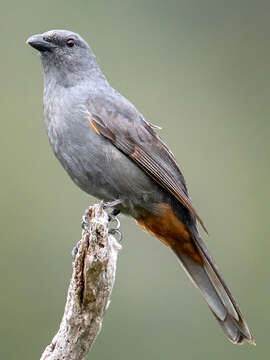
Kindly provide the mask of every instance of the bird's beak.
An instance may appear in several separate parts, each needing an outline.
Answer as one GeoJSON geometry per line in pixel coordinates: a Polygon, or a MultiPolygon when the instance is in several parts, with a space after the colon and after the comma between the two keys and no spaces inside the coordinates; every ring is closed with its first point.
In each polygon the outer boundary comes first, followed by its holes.
{"type": "Polygon", "coordinates": [[[41,52],[50,51],[55,47],[54,44],[44,39],[42,34],[38,34],[30,37],[26,42],[28,44],[37,50],[41,52]]]}

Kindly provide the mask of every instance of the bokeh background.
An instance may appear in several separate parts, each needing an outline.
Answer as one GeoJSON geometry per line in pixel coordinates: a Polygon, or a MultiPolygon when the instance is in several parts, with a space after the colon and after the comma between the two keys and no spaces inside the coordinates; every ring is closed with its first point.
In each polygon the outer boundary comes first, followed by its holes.
{"type": "Polygon", "coordinates": [[[0,4],[1,62],[0,72],[1,124],[0,157],[1,161],[0,214],[0,359],[37,359],[56,331],[62,315],[67,288],[71,272],[71,250],[80,236],[80,218],[85,208],[95,200],[77,189],[55,159],[49,146],[42,118],[42,73],[39,57],[25,42],[28,36],[56,28],[66,28],[80,33],[88,40],[111,84],[132,101],[148,120],[162,127],[161,136],[168,143],[182,167],[194,202],[210,233],[207,243],[240,305],[257,340],[257,348],[246,344],[240,347],[229,343],[196,290],[192,286],[171,252],[160,243],[137,228],[131,219],[122,218],[123,245],[118,264],[117,278],[110,307],[105,316],[103,329],[88,359],[193,359],[266,359],[269,353],[269,300],[269,253],[270,249],[269,224],[269,164],[270,12],[270,1],[228,0],[170,0],[80,1],[1,0],[0,4]]]}

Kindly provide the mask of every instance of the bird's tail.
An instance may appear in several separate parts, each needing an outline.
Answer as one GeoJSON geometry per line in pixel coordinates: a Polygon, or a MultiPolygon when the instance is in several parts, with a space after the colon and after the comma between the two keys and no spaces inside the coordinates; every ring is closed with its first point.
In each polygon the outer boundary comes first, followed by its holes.
{"type": "Polygon", "coordinates": [[[213,313],[226,335],[233,344],[241,344],[245,339],[251,344],[255,345],[255,341],[243,317],[239,308],[230,291],[222,278],[214,261],[203,242],[200,238],[196,238],[195,244],[202,260],[203,266],[185,255],[175,247],[173,249],[180,261],[182,265],[196,287],[198,287],[209,307],[213,313]]]}

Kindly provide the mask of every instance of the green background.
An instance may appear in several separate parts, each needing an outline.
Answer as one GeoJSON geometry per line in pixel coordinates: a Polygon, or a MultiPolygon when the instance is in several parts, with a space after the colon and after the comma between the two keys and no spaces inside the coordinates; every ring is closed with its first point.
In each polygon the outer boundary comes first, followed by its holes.
{"type": "Polygon", "coordinates": [[[37,360],[56,331],[63,312],[65,297],[71,271],[71,250],[80,236],[80,218],[85,208],[95,201],[76,188],[55,159],[49,146],[42,119],[42,72],[38,55],[24,42],[30,35],[56,28],[66,28],[80,33],[91,45],[110,83],[132,101],[148,120],[162,127],[161,135],[173,151],[185,174],[194,204],[208,228],[210,235],[206,241],[234,295],[238,300],[257,341],[256,348],[246,344],[240,347],[229,343],[197,292],[190,283],[172,253],[159,242],[137,228],[132,219],[122,217],[123,247],[119,257],[116,282],[110,307],[105,316],[103,328],[88,359],[193,359],[268,359],[269,329],[269,165],[270,9],[270,1],[229,0],[121,1],[39,1],[1,0],[0,4],[1,64],[0,71],[1,125],[0,158],[1,164],[0,223],[0,355],[1,359],[37,360]]]}

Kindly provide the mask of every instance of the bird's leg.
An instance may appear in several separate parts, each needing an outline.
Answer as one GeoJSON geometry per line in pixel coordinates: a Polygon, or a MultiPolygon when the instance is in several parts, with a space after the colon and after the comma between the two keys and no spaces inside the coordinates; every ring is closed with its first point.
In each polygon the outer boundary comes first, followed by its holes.
{"type": "Polygon", "coordinates": [[[117,224],[116,229],[119,229],[120,227],[120,222],[118,218],[116,216],[120,214],[120,210],[114,207],[121,204],[123,200],[117,199],[115,201],[103,203],[103,209],[107,209],[112,208],[112,211],[108,214],[110,223],[111,222],[116,221],[117,224]]]}
{"type": "Polygon", "coordinates": [[[103,203],[103,207],[104,209],[113,208],[118,205],[122,203],[122,200],[120,199],[116,199],[116,200],[109,202],[105,202],[103,203]]]}
{"type": "Polygon", "coordinates": [[[103,206],[104,209],[113,208],[111,212],[108,214],[109,220],[109,221],[112,225],[113,221],[116,225],[115,227],[112,227],[108,230],[109,234],[115,235],[117,234],[119,238],[118,239],[119,243],[122,239],[122,234],[119,229],[120,229],[120,221],[118,217],[116,217],[120,214],[120,210],[115,208],[114,207],[122,203],[122,200],[118,199],[115,200],[111,202],[104,203],[103,206]]]}

